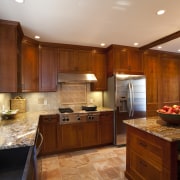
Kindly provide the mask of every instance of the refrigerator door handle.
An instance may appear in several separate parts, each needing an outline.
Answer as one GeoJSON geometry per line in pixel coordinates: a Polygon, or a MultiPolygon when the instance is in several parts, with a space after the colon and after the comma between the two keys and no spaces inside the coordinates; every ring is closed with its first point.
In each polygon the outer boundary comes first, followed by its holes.
{"type": "Polygon", "coordinates": [[[132,100],[132,108],[131,117],[135,116],[134,115],[134,87],[132,83],[131,82],[131,86],[132,100]]]}
{"type": "Polygon", "coordinates": [[[129,102],[130,106],[129,113],[129,117],[131,117],[132,109],[132,92],[131,83],[128,84],[129,98],[129,102]]]}

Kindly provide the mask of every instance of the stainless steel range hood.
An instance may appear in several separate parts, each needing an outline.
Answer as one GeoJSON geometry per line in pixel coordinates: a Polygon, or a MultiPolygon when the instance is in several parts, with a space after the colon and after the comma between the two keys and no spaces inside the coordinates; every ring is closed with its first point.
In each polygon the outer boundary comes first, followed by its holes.
{"type": "Polygon", "coordinates": [[[64,73],[59,73],[58,76],[58,83],[81,83],[90,82],[88,83],[92,82],[96,82],[97,80],[96,76],[93,74],[80,74],[72,73],[74,74],[64,73]]]}

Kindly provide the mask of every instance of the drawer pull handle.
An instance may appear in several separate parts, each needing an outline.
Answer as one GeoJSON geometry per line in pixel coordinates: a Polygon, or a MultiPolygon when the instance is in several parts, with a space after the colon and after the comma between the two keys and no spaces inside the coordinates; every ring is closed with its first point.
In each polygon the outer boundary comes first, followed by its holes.
{"type": "Polygon", "coordinates": [[[139,144],[141,146],[145,148],[147,147],[147,144],[144,142],[140,141],[139,144]]]}

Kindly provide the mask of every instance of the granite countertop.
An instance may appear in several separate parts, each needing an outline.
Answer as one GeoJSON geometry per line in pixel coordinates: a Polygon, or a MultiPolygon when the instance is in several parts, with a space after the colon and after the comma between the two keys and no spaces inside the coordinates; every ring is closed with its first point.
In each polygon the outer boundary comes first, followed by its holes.
{"type": "Polygon", "coordinates": [[[59,112],[55,111],[43,111],[39,112],[34,112],[18,113],[13,120],[0,120],[0,150],[3,149],[7,149],[21,147],[30,146],[34,145],[36,134],[38,126],[39,118],[40,115],[51,114],[56,114],[59,112]]]}
{"type": "MultiPolygon", "coordinates": [[[[3,149],[7,149],[21,147],[30,146],[34,145],[36,134],[38,128],[39,116],[42,115],[59,114],[59,111],[54,110],[50,110],[50,111],[28,112],[24,113],[18,113],[13,120],[0,120],[0,150],[3,149]]],[[[104,107],[101,107],[97,109],[98,112],[113,111],[112,109],[104,107]]]]}
{"type": "Polygon", "coordinates": [[[168,124],[164,121],[160,119],[160,117],[156,116],[158,117],[143,118],[128,120],[126,120],[122,121],[126,124],[136,128],[144,131],[151,134],[161,138],[168,141],[172,142],[173,141],[179,141],[180,139],[180,125],[170,125],[168,124]]]}

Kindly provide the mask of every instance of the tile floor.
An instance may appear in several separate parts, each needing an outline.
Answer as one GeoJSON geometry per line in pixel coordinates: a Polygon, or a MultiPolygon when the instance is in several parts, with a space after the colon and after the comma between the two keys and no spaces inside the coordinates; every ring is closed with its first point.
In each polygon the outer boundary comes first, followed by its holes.
{"type": "Polygon", "coordinates": [[[125,147],[108,146],[104,147],[92,149],[59,154],[41,158],[40,160],[42,164],[42,169],[41,180],[127,180],[124,175],[125,168],[126,162],[126,157],[125,155],[126,151],[125,147]]]}

